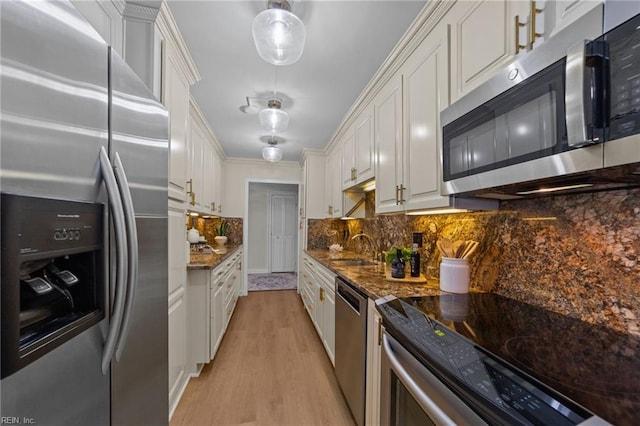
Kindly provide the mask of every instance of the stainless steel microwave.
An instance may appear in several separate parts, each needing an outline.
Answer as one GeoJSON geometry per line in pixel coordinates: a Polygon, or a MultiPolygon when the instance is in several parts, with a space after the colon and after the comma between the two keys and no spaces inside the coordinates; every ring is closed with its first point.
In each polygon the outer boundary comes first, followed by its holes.
{"type": "Polygon", "coordinates": [[[497,74],[491,79],[441,112],[443,128],[443,190],[446,195],[461,194],[501,199],[544,194],[557,190],[568,192],[610,189],[640,185],[640,14],[602,35],[602,7],[598,6],[571,26],[497,74]]]}

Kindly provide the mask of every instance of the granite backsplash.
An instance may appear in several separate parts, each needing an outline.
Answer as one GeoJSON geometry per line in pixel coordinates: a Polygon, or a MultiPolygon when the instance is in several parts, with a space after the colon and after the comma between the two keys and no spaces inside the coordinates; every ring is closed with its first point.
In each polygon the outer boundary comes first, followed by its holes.
{"type": "Polygon", "coordinates": [[[537,305],[592,323],[604,325],[629,334],[640,335],[640,189],[632,189],[502,202],[499,211],[425,216],[379,216],[347,221],[338,219],[308,220],[308,249],[325,249],[335,242],[357,251],[365,251],[365,239],[351,240],[351,236],[363,231],[373,237],[380,249],[387,250],[396,245],[411,246],[413,232],[423,232],[423,246],[420,250],[423,274],[428,277],[438,278],[441,257],[435,246],[437,240],[445,237],[455,240],[473,239],[481,243],[470,261],[472,287],[482,291],[489,291],[537,305]]]}
{"type": "MultiPolygon", "coordinates": [[[[214,237],[218,235],[216,231],[223,219],[218,217],[213,218],[193,217],[189,216],[187,219],[187,229],[194,227],[199,231],[200,235],[204,235],[208,244],[213,245],[215,244],[214,237]]],[[[228,221],[227,233],[228,240],[227,244],[234,245],[242,244],[243,240],[243,218],[223,218],[228,221]]]]}

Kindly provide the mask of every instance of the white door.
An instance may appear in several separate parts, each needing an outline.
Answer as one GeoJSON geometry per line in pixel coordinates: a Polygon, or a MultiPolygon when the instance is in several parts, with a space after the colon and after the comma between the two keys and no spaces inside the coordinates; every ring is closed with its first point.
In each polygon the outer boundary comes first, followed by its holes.
{"type": "Polygon", "coordinates": [[[297,211],[295,195],[285,195],[273,194],[271,197],[271,272],[294,272],[296,269],[296,250],[297,228],[297,211]]]}

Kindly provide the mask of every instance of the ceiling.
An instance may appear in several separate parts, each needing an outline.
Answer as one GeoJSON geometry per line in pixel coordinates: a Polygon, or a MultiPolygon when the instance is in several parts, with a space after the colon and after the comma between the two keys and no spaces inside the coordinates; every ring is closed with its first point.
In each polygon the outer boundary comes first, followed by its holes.
{"type": "Polygon", "coordinates": [[[427,0],[397,0],[393,1],[365,0],[299,0],[292,2],[291,9],[305,24],[307,34],[305,48],[301,59],[295,64],[277,67],[262,60],[255,49],[251,31],[253,18],[266,8],[267,1],[209,1],[169,0],[167,2],[200,73],[202,80],[192,86],[192,93],[227,157],[261,159],[261,151],[271,135],[260,127],[257,114],[246,114],[241,110],[247,103],[247,97],[260,99],[251,101],[262,109],[275,90],[282,101],[282,109],[290,114],[289,128],[277,136],[279,146],[283,151],[283,161],[299,161],[303,148],[324,149],[348,111],[422,8],[427,0]]]}

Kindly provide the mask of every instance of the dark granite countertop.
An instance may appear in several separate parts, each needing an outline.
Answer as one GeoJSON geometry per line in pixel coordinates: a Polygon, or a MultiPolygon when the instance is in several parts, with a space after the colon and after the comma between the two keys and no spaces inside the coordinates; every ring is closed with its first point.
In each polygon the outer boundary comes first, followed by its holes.
{"type": "MultiPolygon", "coordinates": [[[[242,246],[240,243],[235,245],[225,245],[224,248],[225,252],[217,253],[205,250],[201,251],[191,251],[190,258],[190,263],[187,264],[187,270],[196,270],[213,269],[220,264],[230,256],[235,253],[236,250],[242,246]]],[[[215,250],[220,250],[217,246],[215,250]]]]}
{"type": "Polygon", "coordinates": [[[418,283],[389,281],[385,278],[384,265],[354,266],[336,266],[331,260],[361,258],[365,258],[362,254],[350,251],[344,251],[334,254],[327,250],[306,250],[305,252],[314,259],[326,267],[346,280],[352,285],[360,290],[370,298],[375,299],[389,295],[393,295],[400,298],[405,297],[414,297],[428,295],[435,295],[443,293],[440,289],[438,279],[427,279],[427,283],[418,283]]]}

